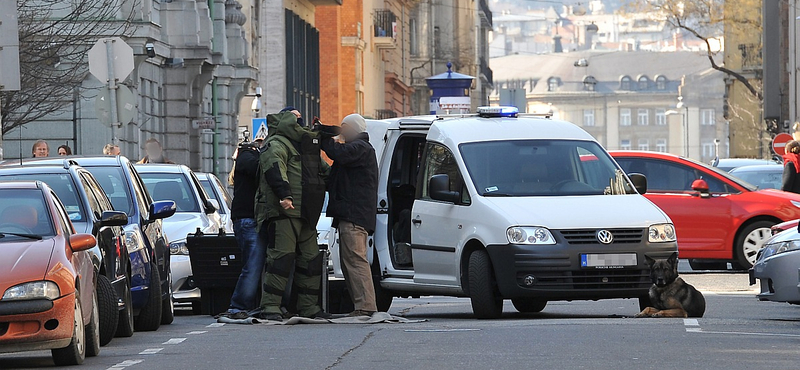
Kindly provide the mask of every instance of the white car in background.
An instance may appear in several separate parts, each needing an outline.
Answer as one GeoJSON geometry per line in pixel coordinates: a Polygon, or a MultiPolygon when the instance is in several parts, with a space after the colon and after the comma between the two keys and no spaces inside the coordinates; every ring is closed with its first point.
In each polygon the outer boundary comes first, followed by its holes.
{"type": "Polygon", "coordinates": [[[202,186],[211,199],[216,200],[220,206],[218,210],[226,233],[233,234],[233,223],[231,217],[232,197],[225,186],[222,183],[216,175],[208,173],[195,172],[202,186]]]}
{"type": "Polygon", "coordinates": [[[194,313],[199,313],[201,293],[194,283],[188,249],[186,245],[187,234],[195,233],[198,229],[205,234],[216,234],[224,227],[218,210],[220,207],[219,203],[207,194],[196,175],[187,167],[182,165],[160,164],[147,164],[145,165],[136,165],[136,169],[154,200],[171,200],[175,202],[177,209],[175,215],[163,221],[163,226],[169,240],[170,257],[173,279],[172,283],[173,299],[176,303],[191,303],[194,313]]]}

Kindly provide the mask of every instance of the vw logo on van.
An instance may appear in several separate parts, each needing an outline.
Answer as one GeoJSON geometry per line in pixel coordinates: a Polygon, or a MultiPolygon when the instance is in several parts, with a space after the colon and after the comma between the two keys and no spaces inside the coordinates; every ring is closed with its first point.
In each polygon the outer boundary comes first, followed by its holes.
{"type": "Polygon", "coordinates": [[[613,235],[610,231],[606,230],[598,230],[596,233],[596,237],[599,242],[603,244],[611,244],[613,241],[613,235]]]}

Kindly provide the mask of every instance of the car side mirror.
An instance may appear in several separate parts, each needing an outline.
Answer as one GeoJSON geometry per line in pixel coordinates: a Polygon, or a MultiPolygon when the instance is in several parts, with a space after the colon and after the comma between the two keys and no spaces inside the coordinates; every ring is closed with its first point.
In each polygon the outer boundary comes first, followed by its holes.
{"type": "Polygon", "coordinates": [[[113,226],[124,226],[128,224],[128,217],[126,213],[119,211],[104,211],[101,216],[100,222],[100,226],[108,227],[113,226]]]}
{"type": "Polygon", "coordinates": [[[453,203],[455,204],[460,202],[461,194],[456,191],[452,191],[449,189],[450,181],[448,174],[438,174],[432,176],[429,180],[429,193],[431,198],[435,200],[453,203]]]}
{"type": "Polygon", "coordinates": [[[647,179],[645,175],[640,173],[630,173],[628,175],[635,188],[639,194],[645,194],[647,191],[647,179]]]}
{"type": "Polygon", "coordinates": [[[177,208],[175,202],[170,200],[164,200],[162,201],[157,201],[151,204],[149,208],[149,221],[153,221],[170,217],[175,214],[177,208]]]}
{"type": "Polygon", "coordinates": [[[710,193],[708,184],[705,180],[701,179],[696,179],[692,184],[692,189],[700,193],[700,197],[705,198],[709,197],[710,193]]]}
{"type": "Polygon", "coordinates": [[[69,242],[71,250],[75,252],[85,251],[95,247],[96,243],[97,243],[95,237],[90,234],[74,234],[69,237],[69,242]]]}
{"type": "Polygon", "coordinates": [[[205,212],[206,214],[210,214],[215,212],[220,209],[220,205],[217,200],[213,199],[207,199],[206,202],[205,212]]]}

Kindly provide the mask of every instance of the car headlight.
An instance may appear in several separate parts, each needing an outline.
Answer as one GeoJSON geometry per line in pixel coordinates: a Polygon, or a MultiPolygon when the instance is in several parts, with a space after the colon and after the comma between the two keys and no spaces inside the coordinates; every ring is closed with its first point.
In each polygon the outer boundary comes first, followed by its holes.
{"type": "Polygon", "coordinates": [[[674,225],[669,223],[659,224],[653,225],[649,227],[648,235],[648,239],[650,243],[676,242],[676,235],[674,225]]]}
{"type": "Polygon", "coordinates": [[[144,246],[140,231],[139,231],[138,227],[134,227],[125,231],[125,243],[129,254],[134,253],[140,250],[144,249],[144,246]]]}
{"type": "Polygon", "coordinates": [[[43,299],[54,300],[60,297],[60,291],[57,284],[51,281],[35,281],[14,286],[6,290],[3,296],[2,300],[7,301],[24,300],[43,299]]]}
{"type": "Polygon", "coordinates": [[[181,241],[171,242],[169,245],[170,254],[173,255],[189,255],[189,252],[187,247],[186,246],[186,241],[184,240],[179,240],[181,241]]]}
{"type": "Polygon", "coordinates": [[[788,240],[790,241],[785,241],[769,244],[764,247],[759,260],[762,260],[778,254],[798,250],[800,250],[800,240],[788,240]]]}
{"type": "Polygon", "coordinates": [[[542,245],[552,245],[556,243],[554,237],[548,229],[541,227],[511,227],[507,229],[507,238],[510,244],[542,245]]]}

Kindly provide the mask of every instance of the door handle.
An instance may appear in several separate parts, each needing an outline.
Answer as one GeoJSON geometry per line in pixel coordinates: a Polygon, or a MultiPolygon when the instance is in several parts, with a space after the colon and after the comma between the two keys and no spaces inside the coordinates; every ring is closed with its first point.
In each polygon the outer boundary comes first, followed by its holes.
{"type": "Polygon", "coordinates": [[[412,219],[412,223],[416,225],[418,225],[422,224],[422,220],[418,217],[414,219],[412,219]]]}

